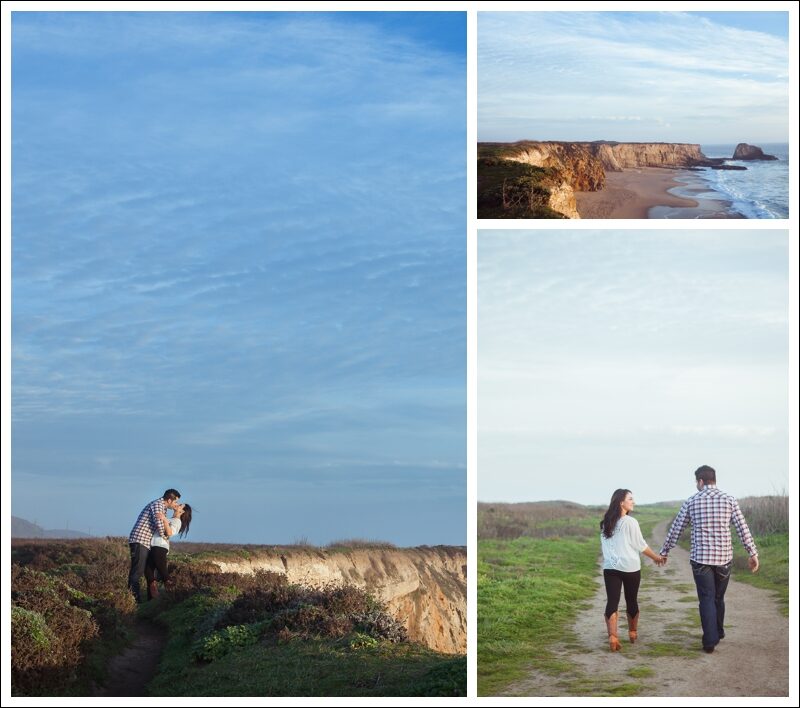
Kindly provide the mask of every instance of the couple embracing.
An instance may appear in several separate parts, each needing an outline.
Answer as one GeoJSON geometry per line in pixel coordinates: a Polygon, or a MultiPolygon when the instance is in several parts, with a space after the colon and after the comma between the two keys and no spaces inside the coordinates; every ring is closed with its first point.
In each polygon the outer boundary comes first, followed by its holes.
{"type": "Polygon", "coordinates": [[[753,573],[759,568],[757,550],[746,521],[735,498],[716,488],[716,470],[705,465],[695,470],[696,493],[684,502],[669,531],[659,554],[652,551],[644,540],[637,521],[630,514],[635,506],[631,490],[619,489],[614,492],[608,509],[600,525],[603,557],[603,573],[607,596],[605,618],[611,652],[621,648],[618,636],[618,609],[621,592],[624,588],[630,642],[635,642],[638,635],[639,610],[637,598],[641,577],[640,552],[659,565],[666,564],[669,551],[675,546],[682,531],[691,523],[691,546],[690,559],[699,602],[699,609],[703,633],[702,644],[704,652],[711,653],[724,636],[725,594],[730,577],[733,553],[729,525],[734,524],[742,544],[750,556],[748,565],[753,573]]]}
{"type": "Polygon", "coordinates": [[[180,536],[185,536],[189,529],[192,517],[192,509],[190,505],[180,503],[180,493],[174,489],[167,489],[161,497],[143,507],[128,538],[131,560],[128,585],[137,603],[141,602],[139,583],[141,576],[145,576],[147,583],[147,596],[148,600],[158,596],[157,574],[165,584],[169,579],[167,559],[170,545],[169,538],[180,532],[180,536]],[[172,510],[172,518],[167,518],[166,513],[167,509],[172,510]]]}

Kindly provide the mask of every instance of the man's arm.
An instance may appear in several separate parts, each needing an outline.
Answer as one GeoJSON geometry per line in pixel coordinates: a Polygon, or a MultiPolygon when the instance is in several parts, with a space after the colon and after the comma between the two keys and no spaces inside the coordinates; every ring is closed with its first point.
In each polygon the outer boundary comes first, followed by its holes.
{"type": "Polygon", "coordinates": [[[164,523],[158,514],[165,516],[166,508],[162,499],[158,499],[150,509],[150,521],[151,529],[155,529],[163,537],[165,537],[164,523]]]}
{"type": "Polygon", "coordinates": [[[688,512],[689,504],[689,499],[682,506],[669,531],[660,551],[660,556],[667,556],[668,552],[676,545],[680,535],[689,522],[689,516],[688,512]]]}
{"type": "Polygon", "coordinates": [[[746,521],[736,500],[734,500],[731,518],[741,542],[750,557],[749,560],[749,565],[752,572],[756,572],[759,566],[758,553],[756,546],[746,521]]]}

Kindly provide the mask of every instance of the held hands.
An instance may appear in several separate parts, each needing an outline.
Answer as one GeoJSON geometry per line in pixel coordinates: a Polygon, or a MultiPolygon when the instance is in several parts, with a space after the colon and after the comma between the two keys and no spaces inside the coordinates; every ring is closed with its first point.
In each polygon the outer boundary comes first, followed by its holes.
{"type": "Polygon", "coordinates": [[[758,555],[753,555],[755,556],[750,556],[748,560],[748,564],[752,573],[756,573],[759,569],[759,565],[758,555]]]}
{"type": "Polygon", "coordinates": [[[662,566],[666,565],[667,561],[667,556],[662,555],[658,555],[658,556],[655,560],[654,558],[654,563],[658,566],[662,566]]]}

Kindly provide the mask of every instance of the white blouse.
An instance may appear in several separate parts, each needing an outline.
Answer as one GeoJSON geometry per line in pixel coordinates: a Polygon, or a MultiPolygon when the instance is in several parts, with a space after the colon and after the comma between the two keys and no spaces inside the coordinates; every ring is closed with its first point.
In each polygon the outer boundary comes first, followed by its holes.
{"type": "Polygon", "coordinates": [[[601,533],[601,544],[603,556],[603,569],[616,570],[624,572],[634,572],[641,569],[641,563],[640,554],[648,545],[643,537],[637,520],[629,515],[625,515],[618,520],[611,538],[607,538],[601,533]]]}
{"type": "MultiPolygon", "coordinates": [[[[152,535],[151,543],[151,547],[160,547],[169,550],[170,546],[169,540],[156,533],[152,535]]],[[[181,519],[172,517],[168,521],[173,531],[173,534],[177,534],[181,527],[181,519]]]]}

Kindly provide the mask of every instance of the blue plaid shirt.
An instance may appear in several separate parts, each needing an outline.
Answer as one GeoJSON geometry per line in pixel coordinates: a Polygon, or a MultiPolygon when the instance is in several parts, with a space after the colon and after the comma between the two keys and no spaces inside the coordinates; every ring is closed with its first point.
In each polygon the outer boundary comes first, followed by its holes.
{"type": "Polygon", "coordinates": [[[139,515],[129,536],[128,543],[140,543],[149,549],[151,544],[151,540],[154,533],[158,533],[163,536],[164,534],[163,522],[155,516],[159,512],[165,515],[166,509],[163,498],[154,500],[144,507],[139,515]]]}
{"type": "Polygon", "coordinates": [[[742,544],[750,556],[758,555],[757,549],[745,519],[735,498],[720,490],[715,485],[707,484],[704,488],[684,502],[671,527],[660,553],[665,556],[676,544],[684,528],[691,522],[691,543],[690,560],[706,565],[725,565],[731,561],[733,556],[730,529],[730,524],[734,525],[742,544]]]}

